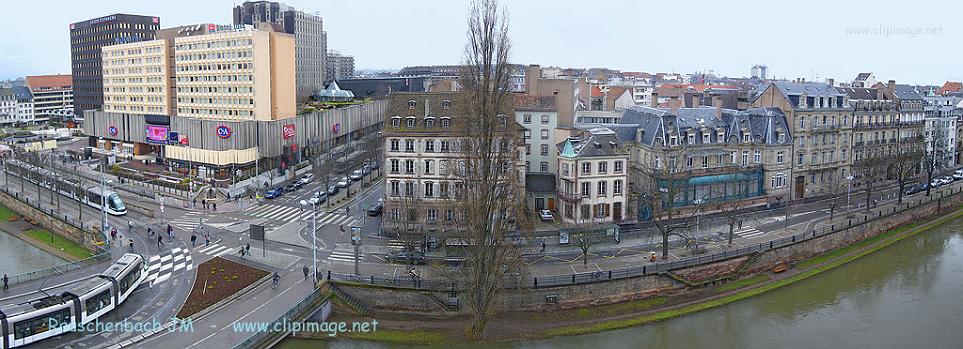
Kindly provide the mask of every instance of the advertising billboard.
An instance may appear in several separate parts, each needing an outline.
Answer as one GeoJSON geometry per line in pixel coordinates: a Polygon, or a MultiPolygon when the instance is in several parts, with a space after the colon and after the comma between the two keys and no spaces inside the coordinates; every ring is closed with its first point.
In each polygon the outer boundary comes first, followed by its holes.
{"type": "Polygon", "coordinates": [[[147,135],[146,139],[148,143],[162,144],[166,144],[169,139],[169,128],[166,126],[151,125],[147,125],[146,130],[147,135]]]}

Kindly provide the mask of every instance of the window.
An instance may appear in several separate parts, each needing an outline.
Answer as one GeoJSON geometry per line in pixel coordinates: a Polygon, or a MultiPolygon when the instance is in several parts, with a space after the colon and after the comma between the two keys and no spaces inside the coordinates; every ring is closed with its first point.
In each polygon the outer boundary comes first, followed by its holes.
{"type": "Polygon", "coordinates": [[[690,144],[695,144],[695,137],[694,133],[689,133],[687,137],[687,143],[690,144]]]}
{"type": "Polygon", "coordinates": [[[548,124],[549,122],[549,116],[547,115],[541,115],[541,123],[544,124],[548,124]]]}
{"type": "Polygon", "coordinates": [[[425,163],[424,172],[426,174],[433,174],[434,170],[434,160],[425,160],[424,165],[425,163]]]}
{"type": "Polygon", "coordinates": [[[440,143],[440,151],[443,152],[449,152],[450,150],[450,141],[446,140],[442,140],[440,143]]]}
{"type": "Polygon", "coordinates": [[[405,182],[405,196],[408,197],[412,197],[414,194],[414,183],[412,182],[405,182]]]}
{"type": "Polygon", "coordinates": [[[568,164],[561,164],[560,169],[561,167],[562,175],[563,176],[569,176],[570,173],[568,164]]]}
{"type": "Polygon", "coordinates": [[[753,158],[755,163],[760,163],[761,161],[761,153],[759,150],[755,150],[753,158]]]}
{"type": "Polygon", "coordinates": [[[598,196],[606,196],[607,194],[607,181],[602,181],[598,182],[598,196]]]}
{"type": "Polygon", "coordinates": [[[406,127],[411,128],[415,127],[416,119],[413,117],[408,117],[406,120],[406,127]]]}
{"type": "Polygon", "coordinates": [[[590,218],[590,206],[586,204],[580,206],[580,213],[581,219],[585,220],[590,218]]]}
{"type": "Polygon", "coordinates": [[[434,126],[434,118],[428,117],[429,118],[425,118],[424,124],[426,128],[433,128],[434,126]]]}
{"type": "Polygon", "coordinates": [[[674,146],[677,145],[677,138],[675,136],[671,136],[670,139],[670,145],[674,146]]]}
{"type": "Polygon", "coordinates": [[[429,198],[434,197],[434,183],[432,182],[425,182],[424,185],[424,197],[429,198]]]}
{"type": "Polygon", "coordinates": [[[446,216],[445,220],[448,222],[452,222],[454,219],[454,212],[451,210],[446,210],[446,216]]]}
{"type": "Polygon", "coordinates": [[[531,122],[531,116],[530,114],[527,114],[523,115],[523,123],[526,124],[530,124],[531,122]]]}
{"type": "Polygon", "coordinates": [[[747,166],[748,164],[748,150],[743,150],[742,153],[742,166],[747,166]]]}
{"type": "Polygon", "coordinates": [[[392,117],[391,123],[392,127],[397,128],[401,127],[400,126],[400,117],[392,117]]]}
{"type": "Polygon", "coordinates": [[[784,160],[784,153],[783,151],[779,151],[778,153],[777,151],[776,162],[782,164],[784,160]]]}
{"type": "Polygon", "coordinates": [[[591,182],[582,182],[581,185],[581,195],[584,197],[589,197],[591,194],[591,190],[590,192],[591,186],[591,182]]]}
{"type": "Polygon", "coordinates": [[[414,100],[409,100],[408,103],[409,108],[415,108],[417,104],[418,103],[414,100]]]}
{"type": "Polygon", "coordinates": [[[587,162],[583,162],[581,168],[582,166],[582,171],[580,172],[584,175],[588,175],[591,174],[591,163],[587,162]]]}
{"type": "Polygon", "coordinates": [[[429,222],[433,222],[437,221],[437,209],[427,209],[426,212],[426,220],[429,222]]]}
{"type": "Polygon", "coordinates": [[[390,151],[394,151],[396,152],[400,150],[399,146],[399,142],[397,139],[393,139],[389,141],[390,145],[390,151]]]}
{"type": "Polygon", "coordinates": [[[432,139],[428,139],[426,140],[425,141],[425,152],[434,152],[435,150],[435,141],[432,139]]]}
{"type": "Polygon", "coordinates": [[[531,131],[529,130],[525,130],[524,133],[524,139],[530,139],[531,137],[531,131]]]}
{"type": "Polygon", "coordinates": [[[702,168],[708,168],[709,160],[709,156],[705,155],[707,156],[703,156],[702,163],[702,168]]]}
{"type": "Polygon", "coordinates": [[[406,160],[405,163],[405,173],[408,174],[414,174],[414,160],[406,160]]]}
{"type": "Polygon", "coordinates": [[[451,103],[451,101],[449,100],[444,100],[443,99],[442,104],[443,109],[450,109],[451,103]]]}
{"type": "Polygon", "coordinates": [[[778,139],[778,143],[784,143],[785,141],[785,133],[783,133],[779,132],[777,137],[778,139]]]}
{"type": "Polygon", "coordinates": [[[390,162],[390,172],[394,174],[395,174],[399,173],[400,170],[399,161],[398,159],[391,159],[390,162]]]}
{"type": "Polygon", "coordinates": [[[530,155],[531,153],[531,144],[526,144],[525,147],[525,155],[530,155]]]}
{"type": "Polygon", "coordinates": [[[549,146],[545,144],[541,144],[543,145],[540,145],[540,155],[543,156],[548,156],[549,146]]]}
{"type": "Polygon", "coordinates": [[[703,133],[702,142],[704,144],[709,144],[710,142],[710,135],[707,133],[703,133]]]}
{"type": "Polygon", "coordinates": [[[548,172],[548,162],[540,162],[540,171],[543,172],[548,172]]]}
{"type": "Polygon", "coordinates": [[[613,195],[617,196],[622,195],[623,187],[623,181],[621,180],[615,180],[613,184],[613,195]]]}
{"type": "Polygon", "coordinates": [[[747,132],[743,134],[743,142],[747,143],[751,142],[751,134],[747,132]]]}
{"type": "Polygon", "coordinates": [[[607,172],[607,162],[603,161],[602,161],[598,163],[598,174],[606,174],[607,172]]]}
{"type": "Polygon", "coordinates": [[[801,117],[800,119],[800,123],[799,125],[800,129],[804,129],[805,127],[805,117],[801,117]]]}
{"type": "Polygon", "coordinates": [[[441,127],[445,129],[449,129],[450,127],[450,118],[446,117],[442,117],[441,120],[441,127]]]}
{"type": "Polygon", "coordinates": [[[540,132],[540,136],[542,140],[546,140],[549,139],[549,131],[546,129],[542,129],[540,132]]]}
{"type": "Polygon", "coordinates": [[[415,144],[414,140],[410,139],[406,139],[405,142],[405,152],[414,152],[414,144],[415,144]]]}
{"type": "Polygon", "coordinates": [[[526,161],[525,166],[525,171],[527,172],[531,172],[530,169],[530,161],[526,161]]]}

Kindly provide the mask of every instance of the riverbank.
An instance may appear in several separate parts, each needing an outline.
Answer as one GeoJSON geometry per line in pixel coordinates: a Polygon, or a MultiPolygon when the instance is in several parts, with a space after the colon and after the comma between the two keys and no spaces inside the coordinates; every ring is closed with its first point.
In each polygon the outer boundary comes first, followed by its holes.
{"type": "Polygon", "coordinates": [[[28,222],[10,208],[0,205],[0,230],[23,241],[69,262],[77,261],[94,256],[93,252],[86,248],[78,244],[35,224],[28,222]]]}
{"type": "MultiPolygon", "coordinates": [[[[884,248],[894,243],[963,216],[963,206],[959,206],[956,211],[922,223],[914,223],[890,229],[874,236],[810,258],[797,264],[795,268],[781,274],[761,273],[714,287],[684,290],[628,302],[560,311],[504,313],[495,317],[490,323],[488,340],[493,341],[512,341],[594,333],[635,326],[685,315],[739,301],[795,283],[835,268],[884,248]]],[[[442,318],[407,314],[396,316],[380,313],[376,315],[380,323],[378,334],[350,334],[347,338],[393,343],[416,344],[427,344],[464,342],[464,330],[469,318],[442,318]]],[[[347,314],[347,308],[339,308],[332,320],[339,321],[362,321],[363,317],[347,314]]]]}

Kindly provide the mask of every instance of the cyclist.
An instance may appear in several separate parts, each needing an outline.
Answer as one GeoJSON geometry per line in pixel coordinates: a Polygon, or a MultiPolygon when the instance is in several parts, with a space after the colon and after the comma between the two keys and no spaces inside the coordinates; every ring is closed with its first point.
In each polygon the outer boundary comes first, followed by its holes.
{"type": "Polygon", "coordinates": [[[280,279],[280,276],[275,272],[272,277],[272,289],[277,287],[278,284],[280,279]]]}

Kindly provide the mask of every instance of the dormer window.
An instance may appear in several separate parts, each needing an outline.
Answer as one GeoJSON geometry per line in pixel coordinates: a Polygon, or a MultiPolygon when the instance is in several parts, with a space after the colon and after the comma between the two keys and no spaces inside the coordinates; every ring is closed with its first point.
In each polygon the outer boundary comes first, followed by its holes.
{"type": "Polygon", "coordinates": [[[709,133],[703,133],[702,136],[702,143],[705,144],[709,144],[710,142],[710,137],[709,133]]]}
{"type": "Polygon", "coordinates": [[[414,99],[408,101],[408,106],[410,109],[414,109],[416,107],[417,103],[414,99]]]}
{"type": "Polygon", "coordinates": [[[424,126],[427,128],[433,128],[434,126],[434,117],[428,116],[429,117],[425,117],[424,126]]]}
{"type": "Polygon", "coordinates": [[[783,133],[779,132],[777,138],[778,136],[778,143],[784,143],[785,141],[785,133],[783,133]]]}
{"type": "Polygon", "coordinates": [[[691,144],[689,145],[695,144],[695,136],[693,133],[689,133],[687,139],[688,144],[691,144]]]}
{"type": "Polygon", "coordinates": [[[449,100],[446,100],[442,101],[442,108],[445,109],[450,109],[451,103],[451,101],[449,100]]]}
{"type": "Polygon", "coordinates": [[[747,132],[743,134],[743,142],[746,143],[750,143],[751,141],[751,135],[747,132]]]}
{"type": "Polygon", "coordinates": [[[406,118],[406,127],[410,128],[414,128],[416,123],[416,119],[414,116],[410,116],[406,118]]]}
{"type": "Polygon", "coordinates": [[[677,145],[678,142],[677,137],[673,136],[671,136],[670,139],[670,145],[673,146],[677,145]]]}
{"type": "Polygon", "coordinates": [[[448,117],[441,117],[440,121],[442,129],[449,129],[450,127],[450,118],[448,117]]]}
{"type": "Polygon", "coordinates": [[[393,116],[391,119],[391,123],[392,127],[397,128],[401,127],[400,126],[401,117],[397,116],[393,116]]]}

